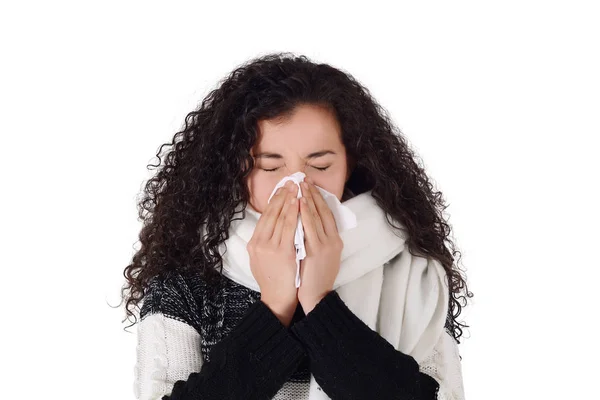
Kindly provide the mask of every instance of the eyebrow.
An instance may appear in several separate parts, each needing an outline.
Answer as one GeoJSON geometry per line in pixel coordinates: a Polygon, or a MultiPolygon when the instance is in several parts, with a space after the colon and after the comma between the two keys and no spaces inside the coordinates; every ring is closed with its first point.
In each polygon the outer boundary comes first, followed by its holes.
{"type": "MultiPolygon", "coordinates": [[[[334,151],[330,150],[322,150],[320,151],[315,152],[308,154],[305,158],[306,160],[311,159],[317,158],[328,154],[333,154],[333,155],[337,154],[334,151]]],[[[263,153],[259,153],[254,156],[256,158],[265,158],[282,159],[283,157],[281,154],[269,152],[261,152],[263,153]]]]}

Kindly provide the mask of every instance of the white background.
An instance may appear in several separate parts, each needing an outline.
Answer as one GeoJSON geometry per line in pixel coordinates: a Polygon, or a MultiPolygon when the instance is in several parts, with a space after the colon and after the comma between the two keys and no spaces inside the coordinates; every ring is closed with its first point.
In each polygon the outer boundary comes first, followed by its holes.
{"type": "Polygon", "coordinates": [[[0,91],[3,187],[1,199],[2,334],[2,398],[132,399],[136,336],[124,331],[124,309],[118,307],[123,270],[130,261],[140,227],[134,202],[160,144],[168,141],[216,82],[245,60],[272,51],[292,51],[346,70],[370,89],[413,145],[449,204],[448,212],[474,299],[461,316],[470,326],[460,347],[467,399],[593,398],[597,394],[598,360],[598,232],[598,138],[600,131],[600,15],[597,2],[563,1],[444,2],[415,4],[371,1],[355,6],[348,2],[247,2],[236,4],[161,2],[3,2],[0,8],[0,91]]]}

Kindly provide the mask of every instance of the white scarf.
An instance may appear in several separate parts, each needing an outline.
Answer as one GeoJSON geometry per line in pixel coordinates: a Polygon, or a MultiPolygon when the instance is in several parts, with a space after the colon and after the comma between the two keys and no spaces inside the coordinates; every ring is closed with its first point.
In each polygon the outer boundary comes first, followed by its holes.
{"type": "MultiPolygon", "coordinates": [[[[405,230],[398,230],[388,224],[385,214],[369,191],[342,202],[357,216],[357,227],[339,233],[344,245],[341,255],[340,269],[333,287],[351,311],[373,330],[377,332],[398,350],[411,356],[419,363],[427,357],[442,334],[448,309],[449,292],[445,280],[445,271],[440,262],[434,259],[411,255],[405,244],[407,234],[405,230]]],[[[219,248],[223,259],[223,273],[232,280],[255,291],[260,289],[251,271],[246,246],[252,236],[260,214],[248,204],[246,218],[231,221],[230,236],[219,248]]],[[[309,400],[325,400],[329,398],[311,375],[309,400]]],[[[238,211],[234,218],[242,218],[242,212],[238,211]]],[[[396,221],[394,225],[403,226],[396,221]]]]}

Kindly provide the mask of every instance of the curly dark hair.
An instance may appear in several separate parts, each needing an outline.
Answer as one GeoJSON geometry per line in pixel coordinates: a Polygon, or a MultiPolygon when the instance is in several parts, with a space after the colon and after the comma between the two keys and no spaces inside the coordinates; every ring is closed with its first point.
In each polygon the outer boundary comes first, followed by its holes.
{"type": "Polygon", "coordinates": [[[161,144],[157,154],[158,163],[146,166],[158,168],[157,172],[145,185],[143,196],[137,204],[143,226],[139,235],[140,247],[123,273],[127,281],[121,292],[122,302],[126,300],[126,319],[135,314],[129,308],[137,308],[150,279],[160,274],[173,272],[199,274],[214,287],[222,281],[222,259],[217,246],[229,237],[228,229],[239,204],[244,211],[250,197],[246,180],[255,166],[250,151],[258,137],[257,121],[285,117],[291,114],[297,106],[305,104],[321,106],[331,110],[339,122],[348,159],[353,161],[352,172],[345,188],[356,195],[371,190],[378,204],[385,212],[388,223],[393,224],[390,218],[403,224],[409,234],[407,246],[411,254],[428,255],[440,261],[446,272],[450,297],[446,328],[458,343],[464,327],[470,326],[456,320],[472,293],[467,289],[466,280],[458,266],[454,267],[455,255],[460,253],[449,238],[451,228],[442,215],[446,207],[441,192],[436,191],[401,132],[393,124],[387,113],[373,98],[368,91],[349,74],[324,63],[315,63],[305,56],[296,56],[288,52],[266,54],[252,59],[234,70],[209,93],[196,110],[186,115],[184,125],[170,143],[161,144]],[[164,145],[169,151],[161,158],[164,145]],[[207,232],[200,234],[203,224],[207,232]],[[446,240],[452,249],[447,249],[446,240]]]}

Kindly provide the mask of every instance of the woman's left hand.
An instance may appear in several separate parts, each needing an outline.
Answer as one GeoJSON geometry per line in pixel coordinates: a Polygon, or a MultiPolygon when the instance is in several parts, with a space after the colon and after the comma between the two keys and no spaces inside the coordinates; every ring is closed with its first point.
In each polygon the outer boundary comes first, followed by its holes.
{"type": "Polygon", "coordinates": [[[336,223],[332,212],[319,191],[307,177],[309,184],[302,182],[302,199],[306,199],[306,203],[300,200],[300,211],[305,237],[305,243],[306,257],[300,261],[300,267],[301,285],[298,289],[298,299],[301,304],[305,314],[309,313],[323,297],[333,290],[333,285],[340,269],[343,242],[338,232],[336,223]]]}

